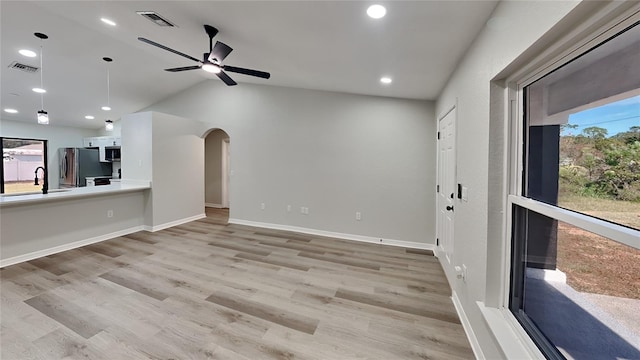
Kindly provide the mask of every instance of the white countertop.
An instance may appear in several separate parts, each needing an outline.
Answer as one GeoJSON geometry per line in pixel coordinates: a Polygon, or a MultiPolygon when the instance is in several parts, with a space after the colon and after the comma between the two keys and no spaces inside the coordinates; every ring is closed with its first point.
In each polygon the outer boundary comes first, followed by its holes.
{"type": "Polygon", "coordinates": [[[151,188],[151,181],[124,180],[115,184],[98,186],[60,189],[50,189],[48,194],[42,194],[41,191],[37,192],[33,192],[16,194],[0,195],[0,207],[3,207],[16,205],[31,204],[40,202],[55,201],[80,198],[127,192],[138,191],[151,188]]]}

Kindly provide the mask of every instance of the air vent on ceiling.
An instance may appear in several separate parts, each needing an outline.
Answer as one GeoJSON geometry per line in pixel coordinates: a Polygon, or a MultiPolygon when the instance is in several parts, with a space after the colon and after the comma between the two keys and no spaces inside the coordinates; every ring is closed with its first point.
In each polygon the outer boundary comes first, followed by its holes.
{"type": "Polygon", "coordinates": [[[168,27],[175,27],[175,25],[157,13],[153,11],[137,11],[136,13],[146,18],[154,23],[159,26],[168,27]]]}
{"type": "Polygon", "coordinates": [[[9,69],[10,68],[21,70],[30,73],[36,73],[39,69],[40,68],[36,67],[20,63],[16,61],[14,61],[9,65],[9,69]]]}

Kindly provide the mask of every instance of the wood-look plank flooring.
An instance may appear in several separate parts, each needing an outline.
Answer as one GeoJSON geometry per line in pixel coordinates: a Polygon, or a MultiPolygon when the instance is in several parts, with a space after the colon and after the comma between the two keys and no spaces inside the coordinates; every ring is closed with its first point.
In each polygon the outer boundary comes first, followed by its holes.
{"type": "Polygon", "coordinates": [[[427,251],[347,241],[295,233],[227,224],[228,211],[207,209],[207,218],[154,233],[140,232],[4,268],[0,272],[0,359],[319,359],[473,359],[473,354],[450,298],[450,290],[438,261],[427,251]]]}

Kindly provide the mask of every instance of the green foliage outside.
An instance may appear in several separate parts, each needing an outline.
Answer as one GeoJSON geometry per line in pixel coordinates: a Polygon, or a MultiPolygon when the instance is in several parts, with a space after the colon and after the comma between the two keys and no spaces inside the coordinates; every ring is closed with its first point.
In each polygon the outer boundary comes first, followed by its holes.
{"type": "MultiPolygon", "coordinates": [[[[640,126],[632,126],[628,131],[616,134],[615,136],[607,137],[607,129],[596,127],[585,128],[579,136],[562,136],[560,140],[560,167],[559,171],[560,191],[585,196],[640,202],[640,126]]],[[[568,124],[564,127],[574,128],[573,125],[568,124]]]]}

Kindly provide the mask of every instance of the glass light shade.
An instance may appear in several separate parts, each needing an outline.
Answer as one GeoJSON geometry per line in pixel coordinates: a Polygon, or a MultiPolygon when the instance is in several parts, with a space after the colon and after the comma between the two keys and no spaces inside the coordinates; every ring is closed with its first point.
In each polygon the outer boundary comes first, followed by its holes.
{"type": "Polygon", "coordinates": [[[47,111],[41,110],[37,112],[37,116],[38,124],[42,124],[45,125],[49,124],[49,119],[47,111]]]}
{"type": "Polygon", "coordinates": [[[110,120],[106,120],[105,123],[105,130],[108,131],[113,131],[114,127],[114,125],[112,121],[110,120]]]}
{"type": "Polygon", "coordinates": [[[210,73],[220,73],[221,71],[220,67],[217,66],[213,64],[208,63],[203,65],[202,64],[202,69],[210,73]]]}

